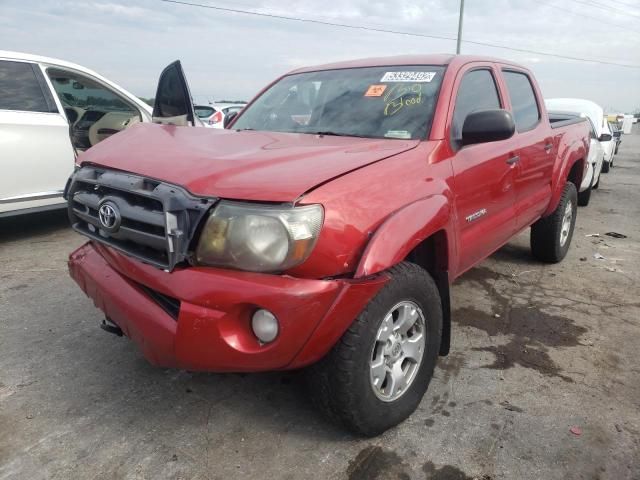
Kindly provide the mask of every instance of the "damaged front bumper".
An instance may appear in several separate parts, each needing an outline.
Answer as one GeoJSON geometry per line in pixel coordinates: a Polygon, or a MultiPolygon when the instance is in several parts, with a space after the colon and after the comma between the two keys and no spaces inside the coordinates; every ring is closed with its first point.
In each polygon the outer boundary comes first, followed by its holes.
{"type": "Polygon", "coordinates": [[[222,372],[229,371],[260,371],[298,368],[319,360],[336,342],[363,308],[388,280],[384,275],[357,281],[346,279],[320,280],[201,267],[177,268],[169,273],[139,262],[104,245],[89,242],[71,254],[69,260],[70,275],[110,320],[138,345],[147,359],[155,365],[193,370],[222,372]],[[260,343],[251,330],[251,315],[259,308],[267,309],[279,319],[279,333],[275,340],[267,344],[260,343]]]}

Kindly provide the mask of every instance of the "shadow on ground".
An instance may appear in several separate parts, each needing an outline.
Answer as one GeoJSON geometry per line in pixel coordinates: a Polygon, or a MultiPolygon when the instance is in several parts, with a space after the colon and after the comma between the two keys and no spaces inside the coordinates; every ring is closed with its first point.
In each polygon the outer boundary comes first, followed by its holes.
{"type": "Polygon", "coordinates": [[[0,218],[0,242],[7,242],[20,240],[35,236],[48,235],[70,227],[66,209],[52,211],[29,214],[5,218],[0,218]]]}

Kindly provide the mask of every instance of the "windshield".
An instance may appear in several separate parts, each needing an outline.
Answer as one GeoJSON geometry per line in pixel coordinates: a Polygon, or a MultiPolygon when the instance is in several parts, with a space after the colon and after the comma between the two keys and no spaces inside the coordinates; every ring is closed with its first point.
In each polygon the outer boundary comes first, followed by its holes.
{"type": "Polygon", "coordinates": [[[285,132],[351,136],[376,138],[424,139],[429,131],[444,70],[443,66],[420,66],[371,67],[320,71],[288,75],[272,86],[250,105],[244,111],[232,127],[242,129],[285,132]]]}

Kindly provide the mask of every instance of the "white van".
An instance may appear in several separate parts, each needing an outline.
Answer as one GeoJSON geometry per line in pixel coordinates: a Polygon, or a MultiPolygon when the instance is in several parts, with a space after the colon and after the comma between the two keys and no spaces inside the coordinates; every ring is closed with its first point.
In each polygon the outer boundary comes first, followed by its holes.
{"type": "Polygon", "coordinates": [[[77,153],[86,149],[137,122],[151,122],[153,110],[139,98],[98,74],[79,65],[50,58],[0,50],[0,169],[0,217],[64,207],[66,203],[62,197],[65,184],[73,170],[77,153]]]}

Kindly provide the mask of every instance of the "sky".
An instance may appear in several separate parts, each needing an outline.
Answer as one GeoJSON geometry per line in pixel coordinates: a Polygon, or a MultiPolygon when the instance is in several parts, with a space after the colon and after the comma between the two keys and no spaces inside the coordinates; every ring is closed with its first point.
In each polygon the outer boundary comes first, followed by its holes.
{"type": "MultiPolygon", "coordinates": [[[[161,69],[174,60],[181,59],[196,104],[225,99],[250,99],[271,80],[294,68],[356,58],[405,54],[455,53],[455,41],[350,29],[241,14],[151,0],[0,0],[0,48],[54,57],[77,63],[95,70],[138,96],[153,97],[161,69]]],[[[521,63],[533,70],[546,98],[571,96],[594,100],[610,112],[640,111],[640,0],[465,0],[462,53],[493,56],[521,63]],[[476,41],[540,52],[633,65],[637,68],[570,60],[467,43],[463,40],[476,41]]],[[[374,0],[309,0],[287,1],[265,0],[184,0],[188,2],[383,29],[455,38],[457,33],[459,0],[384,1],[374,0]]]]}

